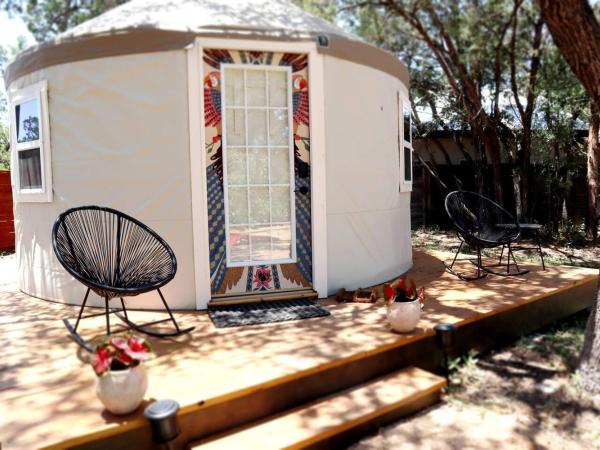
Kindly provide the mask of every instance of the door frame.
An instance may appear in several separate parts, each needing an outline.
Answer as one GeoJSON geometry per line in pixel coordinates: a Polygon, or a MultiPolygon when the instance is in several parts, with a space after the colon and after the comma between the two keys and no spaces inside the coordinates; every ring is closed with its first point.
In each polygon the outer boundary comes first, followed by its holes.
{"type": "Polygon", "coordinates": [[[210,278],[206,166],[203,89],[202,89],[204,77],[202,59],[203,48],[237,50],[297,53],[308,54],[309,100],[311,152],[311,202],[313,288],[318,294],[319,298],[327,298],[327,231],[326,208],[326,168],[324,96],[324,56],[318,53],[315,42],[287,42],[234,39],[205,38],[197,37],[192,45],[187,50],[189,129],[190,171],[191,181],[192,220],[196,307],[199,311],[205,309],[212,297],[210,278]]]}

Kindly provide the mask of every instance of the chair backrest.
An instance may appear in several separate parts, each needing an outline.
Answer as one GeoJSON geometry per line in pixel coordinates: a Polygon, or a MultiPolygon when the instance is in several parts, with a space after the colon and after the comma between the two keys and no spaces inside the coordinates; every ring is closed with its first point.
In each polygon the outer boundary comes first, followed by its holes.
{"type": "Polygon", "coordinates": [[[462,236],[468,239],[472,238],[492,243],[503,243],[516,240],[520,234],[520,228],[518,222],[512,214],[490,199],[477,193],[468,191],[455,191],[448,194],[445,200],[445,207],[448,215],[462,236]]]}
{"type": "Polygon", "coordinates": [[[101,289],[136,289],[145,290],[156,285],[163,285],[175,276],[177,265],[174,253],[165,241],[155,232],[137,220],[114,209],[96,206],[84,206],[67,210],[57,218],[52,231],[52,241],[54,250],[59,261],[67,271],[85,284],[101,289]]]}

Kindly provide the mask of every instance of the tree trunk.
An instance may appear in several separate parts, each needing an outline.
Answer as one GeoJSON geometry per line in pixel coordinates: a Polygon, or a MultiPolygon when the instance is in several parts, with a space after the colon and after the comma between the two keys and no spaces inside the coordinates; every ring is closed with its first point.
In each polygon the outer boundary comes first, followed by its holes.
{"type": "Polygon", "coordinates": [[[510,139],[506,134],[502,138],[502,143],[507,150],[507,158],[510,169],[513,190],[513,194],[515,209],[515,213],[517,220],[522,221],[522,215],[523,211],[522,206],[522,197],[521,188],[522,182],[521,178],[520,167],[516,162],[515,155],[520,154],[517,150],[517,145],[514,138],[510,139]]]}
{"type": "Polygon", "coordinates": [[[588,202],[586,228],[586,234],[589,239],[597,240],[598,226],[597,222],[598,218],[597,213],[598,185],[598,166],[600,154],[600,145],[598,140],[599,136],[600,120],[598,109],[592,101],[590,107],[590,117],[588,129],[587,164],[588,198],[588,202]]]}
{"type": "Polygon", "coordinates": [[[600,303],[599,299],[600,295],[600,283],[597,293],[596,300],[593,306],[587,323],[583,348],[580,357],[580,371],[582,387],[587,391],[596,394],[600,394],[600,303]]]}
{"type": "Polygon", "coordinates": [[[492,167],[492,171],[494,188],[494,194],[496,202],[502,205],[504,203],[503,198],[503,184],[501,162],[500,148],[499,139],[497,131],[491,127],[486,127],[484,130],[484,138],[483,142],[487,157],[492,167]]]}
{"type": "Polygon", "coordinates": [[[523,196],[521,190],[521,186],[522,182],[521,175],[519,168],[514,167],[512,171],[513,177],[512,175],[515,203],[515,211],[517,220],[521,221],[523,217],[523,210],[524,212],[522,201],[523,196]]]}
{"type": "MultiPolygon", "coordinates": [[[[587,0],[538,0],[542,15],[552,35],[556,45],[576,76],[585,88],[596,106],[600,106],[600,26],[590,5],[587,0]]],[[[600,393],[600,314],[598,310],[600,303],[597,298],[591,314],[588,320],[580,362],[580,370],[583,388],[593,393],[600,393]]]]}
{"type": "Polygon", "coordinates": [[[538,0],[542,15],[553,37],[554,42],[578,79],[583,85],[590,96],[596,104],[600,106],[600,26],[587,0],[538,0]]]}
{"type": "Polygon", "coordinates": [[[522,216],[525,221],[530,217],[529,192],[529,170],[531,158],[531,126],[525,126],[523,132],[523,137],[521,141],[520,168],[520,177],[521,181],[520,185],[521,211],[522,216]]]}
{"type": "Polygon", "coordinates": [[[517,76],[517,63],[516,58],[517,38],[519,22],[518,7],[519,3],[515,1],[515,10],[512,21],[512,32],[509,50],[510,64],[510,77],[513,96],[523,127],[520,142],[520,151],[516,152],[520,172],[519,197],[516,204],[521,205],[521,211],[517,210],[520,217],[528,218],[530,214],[529,197],[529,169],[531,157],[532,129],[533,118],[537,96],[537,79],[543,52],[543,35],[544,21],[540,14],[535,23],[532,38],[528,81],[526,87],[526,105],[522,103],[517,76]]]}

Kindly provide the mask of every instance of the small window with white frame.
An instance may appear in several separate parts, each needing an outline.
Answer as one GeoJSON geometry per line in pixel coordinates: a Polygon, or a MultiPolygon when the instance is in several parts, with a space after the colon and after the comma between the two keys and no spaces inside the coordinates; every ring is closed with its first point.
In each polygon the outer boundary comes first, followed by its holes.
{"type": "Polygon", "coordinates": [[[410,103],[399,95],[399,126],[401,138],[399,140],[399,156],[400,178],[400,192],[410,192],[412,189],[413,174],[412,165],[413,150],[412,137],[412,124],[410,103]]]}
{"type": "Polygon", "coordinates": [[[11,93],[10,99],[12,166],[12,176],[15,202],[52,202],[52,186],[50,148],[50,136],[48,113],[47,82],[43,81],[18,90],[11,93]]]}

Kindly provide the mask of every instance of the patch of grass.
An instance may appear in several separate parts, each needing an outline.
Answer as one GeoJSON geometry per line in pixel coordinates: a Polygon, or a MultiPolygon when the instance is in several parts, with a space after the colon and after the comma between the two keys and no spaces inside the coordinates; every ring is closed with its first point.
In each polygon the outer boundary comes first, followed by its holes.
{"type": "Polygon", "coordinates": [[[457,357],[449,358],[448,367],[450,382],[449,390],[458,389],[469,381],[471,375],[479,362],[478,353],[474,350],[470,350],[467,354],[457,357]]]}
{"type": "MultiPolygon", "coordinates": [[[[593,268],[600,269],[600,261],[592,260],[583,260],[579,261],[574,259],[567,256],[553,256],[545,255],[545,263],[548,265],[555,265],[559,266],[562,265],[567,266],[582,267],[593,268]]],[[[535,262],[539,261],[539,256],[535,255],[527,255],[523,254],[522,260],[535,262]]]]}
{"type": "Polygon", "coordinates": [[[569,370],[574,370],[583,345],[584,336],[589,310],[586,309],[562,321],[552,325],[533,334],[526,336],[519,340],[515,346],[516,350],[523,349],[537,353],[539,356],[548,358],[551,363],[553,357],[558,357],[562,366],[569,370]]]}
{"type": "Polygon", "coordinates": [[[585,226],[583,223],[577,224],[569,220],[560,226],[556,232],[552,233],[549,227],[544,227],[542,232],[545,238],[553,243],[558,245],[577,246],[586,246],[585,226]]]}

